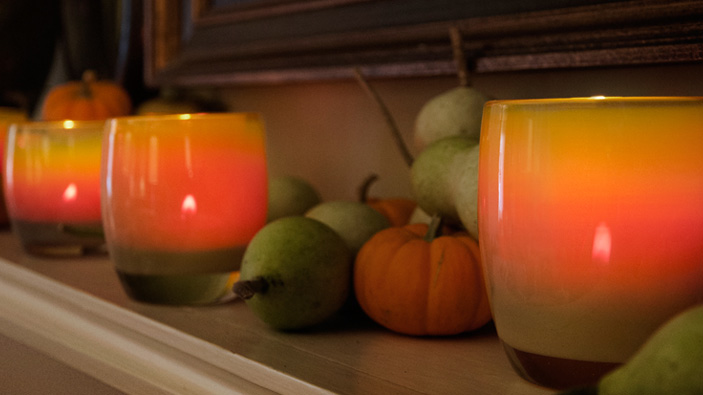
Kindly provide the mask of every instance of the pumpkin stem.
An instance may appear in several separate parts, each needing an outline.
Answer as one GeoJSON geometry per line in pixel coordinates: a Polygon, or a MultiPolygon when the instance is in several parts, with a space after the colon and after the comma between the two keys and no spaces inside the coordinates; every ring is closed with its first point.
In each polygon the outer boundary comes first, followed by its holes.
{"type": "Polygon", "coordinates": [[[363,76],[359,68],[357,66],[354,70],[355,77],[367,94],[369,96],[376,102],[386,122],[407,165],[410,167],[413,163],[414,159],[401,134],[389,110],[379,95],[368,83],[363,76]]]}
{"type": "Polygon", "coordinates": [[[79,95],[84,98],[88,99],[92,98],[92,91],[91,87],[93,83],[97,81],[97,76],[94,70],[85,70],[82,76],[79,92],[79,95]]]}
{"type": "Polygon", "coordinates": [[[470,83],[468,69],[463,49],[462,36],[457,26],[452,26],[449,31],[450,35],[454,62],[456,66],[459,80],[459,85],[462,87],[467,87],[471,85],[470,83]]]}
{"type": "Polygon", "coordinates": [[[238,297],[244,300],[248,300],[258,293],[265,293],[268,288],[268,282],[261,277],[257,277],[251,280],[242,280],[235,282],[232,289],[234,294],[238,297]]]}
{"type": "Polygon", "coordinates": [[[368,199],[368,193],[371,185],[379,178],[377,174],[373,173],[367,177],[360,186],[358,192],[359,201],[362,203],[367,203],[368,199]]]}
{"type": "Polygon", "coordinates": [[[432,216],[427,232],[424,237],[424,240],[429,243],[430,243],[435,239],[442,236],[443,217],[436,214],[432,216]]]}

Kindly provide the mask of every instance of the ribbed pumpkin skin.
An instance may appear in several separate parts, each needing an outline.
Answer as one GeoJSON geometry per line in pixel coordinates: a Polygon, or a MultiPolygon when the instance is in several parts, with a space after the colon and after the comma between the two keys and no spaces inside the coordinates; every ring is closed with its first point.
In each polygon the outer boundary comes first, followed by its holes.
{"type": "Polygon", "coordinates": [[[378,211],[388,219],[391,224],[391,226],[398,227],[407,225],[416,206],[415,202],[409,199],[401,198],[392,198],[382,199],[370,198],[366,200],[366,204],[378,211]]]}
{"type": "Polygon", "coordinates": [[[51,121],[68,119],[75,120],[102,120],[113,117],[128,115],[133,111],[131,101],[126,91],[120,86],[110,81],[96,81],[94,76],[86,72],[82,81],[72,81],[57,86],[50,90],[45,99],[42,107],[41,116],[42,120],[51,121]]]}
{"type": "Polygon", "coordinates": [[[354,269],[354,283],[356,296],[360,306],[369,317],[384,327],[397,332],[410,335],[453,335],[479,328],[492,320],[484,283],[478,244],[467,234],[461,233],[439,237],[428,243],[423,239],[428,228],[427,224],[412,224],[404,227],[389,228],[378,233],[364,245],[357,256],[354,269]]]}

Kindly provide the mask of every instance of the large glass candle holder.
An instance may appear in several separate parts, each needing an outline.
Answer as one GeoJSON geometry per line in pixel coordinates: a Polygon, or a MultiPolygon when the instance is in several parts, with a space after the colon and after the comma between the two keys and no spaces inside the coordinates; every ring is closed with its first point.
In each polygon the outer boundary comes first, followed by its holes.
{"type": "Polygon", "coordinates": [[[4,192],[13,231],[27,251],[31,253],[52,255],[77,254],[101,249],[104,245],[101,222],[100,191],[100,160],[102,135],[104,123],[100,121],[76,121],[67,120],[52,122],[24,122],[11,125],[8,133],[4,175],[4,192]]]}
{"type": "Polygon", "coordinates": [[[135,300],[166,304],[202,304],[215,302],[225,294],[227,282],[232,272],[239,269],[242,255],[249,241],[265,223],[267,206],[267,168],[265,154],[264,127],[259,115],[246,113],[224,113],[220,114],[186,114],[125,117],[108,120],[105,131],[102,168],[103,216],[108,250],[126,292],[135,300]]]}
{"type": "Polygon", "coordinates": [[[680,311],[703,300],[703,98],[596,98],[493,101],[485,105],[481,135],[479,178],[479,232],[488,289],[497,332],[515,369],[527,379],[550,387],[561,388],[596,382],[604,373],[627,360],[662,323],[680,311]]]}
{"type": "MultiPolygon", "coordinates": [[[[4,107],[0,107],[0,177],[4,178],[5,154],[8,128],[11,124],[27,120],[26,113],[22,110],[14,108],[4,107]]],[[[4,196],[4,192],[0,191],[0,228],[9,225],[9,219],[6,208],[4,196]]]]}

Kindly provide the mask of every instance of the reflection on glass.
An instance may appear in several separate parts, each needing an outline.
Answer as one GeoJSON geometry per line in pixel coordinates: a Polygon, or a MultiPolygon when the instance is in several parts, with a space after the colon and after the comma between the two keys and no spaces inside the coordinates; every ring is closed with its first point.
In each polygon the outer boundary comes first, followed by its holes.
{"type": "MultiPolygon", "coordinates": [[[[5,158],[5,154],[8,128],[11,124],[25,121],[27,120],[27,116],[25,112],[16,108],[0,107],[0,173],[1,177],[4,177],[5,158]]],[[[9,223],[3,189],[0,186],[0,227],[7,226],[9,223]]]]}

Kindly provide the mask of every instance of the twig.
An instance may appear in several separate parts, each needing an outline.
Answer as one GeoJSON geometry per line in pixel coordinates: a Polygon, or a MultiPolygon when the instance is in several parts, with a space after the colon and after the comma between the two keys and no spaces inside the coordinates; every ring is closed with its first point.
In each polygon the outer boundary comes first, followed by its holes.
{"type": "Polygon", "coordinates": [[[408,166],[412,165],[414,159],[407,146],[389,110],[376,91],[371,87],[363,76],[358,67],[354,69],[354,73],[357,80],[365,91],[377,104],[393,136],[402,155],[408,166]]]}
{"type": "Polygon", "coordinates": [[[457,26],[452,26],[449,31],[450,35],[454,62],[456,66],[459,80],[459,86],[466,87],[470,86],[469,74],[463,47],[462,36],[457,26]]]}
{"type": "Polygon", "coordinates": [[[368,199],[368,192],[371,185],[378,179],[378,174],[373,173],[367,177],[363,182],[359,188],[358,193],[359,201],[363,203],[367,203],[368,199]]]}

